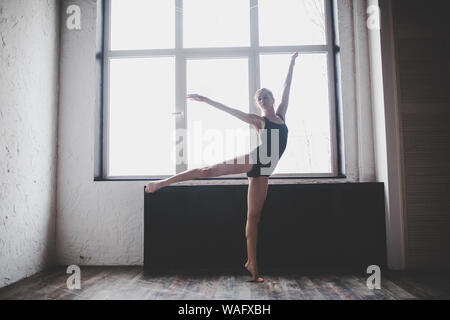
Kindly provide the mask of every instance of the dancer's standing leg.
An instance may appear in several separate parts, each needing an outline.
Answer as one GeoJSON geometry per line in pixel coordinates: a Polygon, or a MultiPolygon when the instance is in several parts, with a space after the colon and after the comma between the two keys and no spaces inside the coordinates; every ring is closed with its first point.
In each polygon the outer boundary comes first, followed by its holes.
{"type": "Polygon", "coordinates": [[[252,275],[252,281],[258,282],[262,282],[265,280],[258,276],[257,253],[258,227],[264,203],[267,195],[268,185],[268,177],[260,176],[261,177],[249,178],[248,199],[247,224],[246,227],[247,249],[248,260],[245,266],[252,275]]]}

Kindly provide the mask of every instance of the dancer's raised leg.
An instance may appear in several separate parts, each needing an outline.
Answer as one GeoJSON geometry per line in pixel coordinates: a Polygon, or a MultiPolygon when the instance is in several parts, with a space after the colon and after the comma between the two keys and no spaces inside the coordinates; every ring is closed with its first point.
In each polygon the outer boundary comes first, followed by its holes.
{"type": "Polygon", "coordinates": [[[264,282],[263,278],[259,277],[257,262],[257,251],[258,227],[265,199],[266,199],[268,187],[268,177],[262,176],[261,177],[249,178],[248,201],[247,223],[246,227],[247,249],[248,260],[244,267],[252,274],[252,281],[257,282],[264,282]]]}
{"type": "Polygon", "coordinates": [[[237,157],[231,160],[225,161],[218,164],[206,167],[188,170],[178,174],[166,179],[147,183],[145,190],[146,193],[151,193],[156,191],[161,188],[168,186],[174,183],[202,178],[216,177],[226,175],[244,173],[249,172],[252,168],[252,164],[250,164],[250,160],[249,154],[237,157]]]}

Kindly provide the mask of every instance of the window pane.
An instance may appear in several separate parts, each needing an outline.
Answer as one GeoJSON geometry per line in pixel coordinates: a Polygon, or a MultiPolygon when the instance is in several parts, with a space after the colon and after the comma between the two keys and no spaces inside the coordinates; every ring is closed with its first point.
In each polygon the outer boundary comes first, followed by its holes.
{"type": "MultiPolygon", "coordinates": [[[[327,54],[310,54],[298,56],[294,72],[289,103],[286,120],[289,130],[288,144],[286,150],[277,167],[275,173],[332,173],[329,97],[327,67],[327,54]]],[[[290,60],[290,55],[261,55],[260,59],[261,69],[261,79],[262,87],[272,89],[276,99],[275,108],[279,105],[286,75],[290,60]]]]}
{"type": "Polygon", "coordinates": [[[111,50],[118,50],[158,49],[170,48],[174,48],[175,41],[174,38],[175,17],[174,8],[174,0],[111,0],[111,50]]]}
{"type": "MultiPolygon", "coordinates": [[[[249,137],[249,125],[234,117],[207,104],[188,100],[187,110],[188,148],[188,167],[193,168],[213,164],[234,158],[236,156],[245,154],[250,150],[249,137]]],[[[248,59],[221,59],[189,60],[187,66],[187,92],[202,95],[231,107],[245,112],[249,111],[248,103],[249,99],[248,92],[248,59]]]]}
{"type": "Polygon", "coordinates": [[[186,0],[183,2],[184,32],[184,47],[190,48],[201,47],[209,47],[250,46],[250,8],[248,0],[186,0]]]}
{"type": "Polygon", "coordinates": [[[174,146],[174,119],[172,113],[175,109],[175,81],[174,77],[175,73],[174,58],[148,58],[144,59],[111,59],[110,90],[110,131],[109,160],[110,170],[109,175],[113,176],[124,175],[163,175],[175,173],[174,146]]]}
{"type": "Polygon", "coordinates": [[[266,46],[289,45],[319,45],[326,44],[325,27],[324,0],[285,0],[281,1],[267,0],[259,0],[259,28],[260,46],[266,46]]]}

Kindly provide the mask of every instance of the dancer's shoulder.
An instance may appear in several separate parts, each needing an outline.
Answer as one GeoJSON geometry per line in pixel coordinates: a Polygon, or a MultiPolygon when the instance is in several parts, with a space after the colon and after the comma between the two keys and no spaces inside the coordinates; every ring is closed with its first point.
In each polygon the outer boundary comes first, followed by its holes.
{"type": "Polygon", "coordinates": [[[252,119],[252,123],[255,128],[259,130],[264,129],[266,125],[265,124],[266,120],[264,119],[266,118],[259,115],[255,114],[252,113],[251,115],[252,119]]]}

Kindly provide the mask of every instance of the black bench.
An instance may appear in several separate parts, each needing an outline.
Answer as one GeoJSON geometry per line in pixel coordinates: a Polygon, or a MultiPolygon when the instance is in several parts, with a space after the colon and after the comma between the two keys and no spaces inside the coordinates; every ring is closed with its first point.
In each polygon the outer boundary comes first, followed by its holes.
{"type": "MultiPolygon", "coordinates": [[[[365,272],[368,266],[376,264],[382,268],[386,267],[386,243],[384,193],[382,183],[335,183],[321,184],[270,185],[259,228],[258,257],[261,272],[277,271],[286,272],[293,272],[305,270],[353,270],[365,272]]],[[[145,194],[144,215],[144,267],[146,272],[154,273],[191,272],[245,272],[243,266],[246,260],[246,245],[245,232],[247,201],[247,185],[211,185],[209,186],[173,186],[160,190],[153,194],[145,194]]]]}

